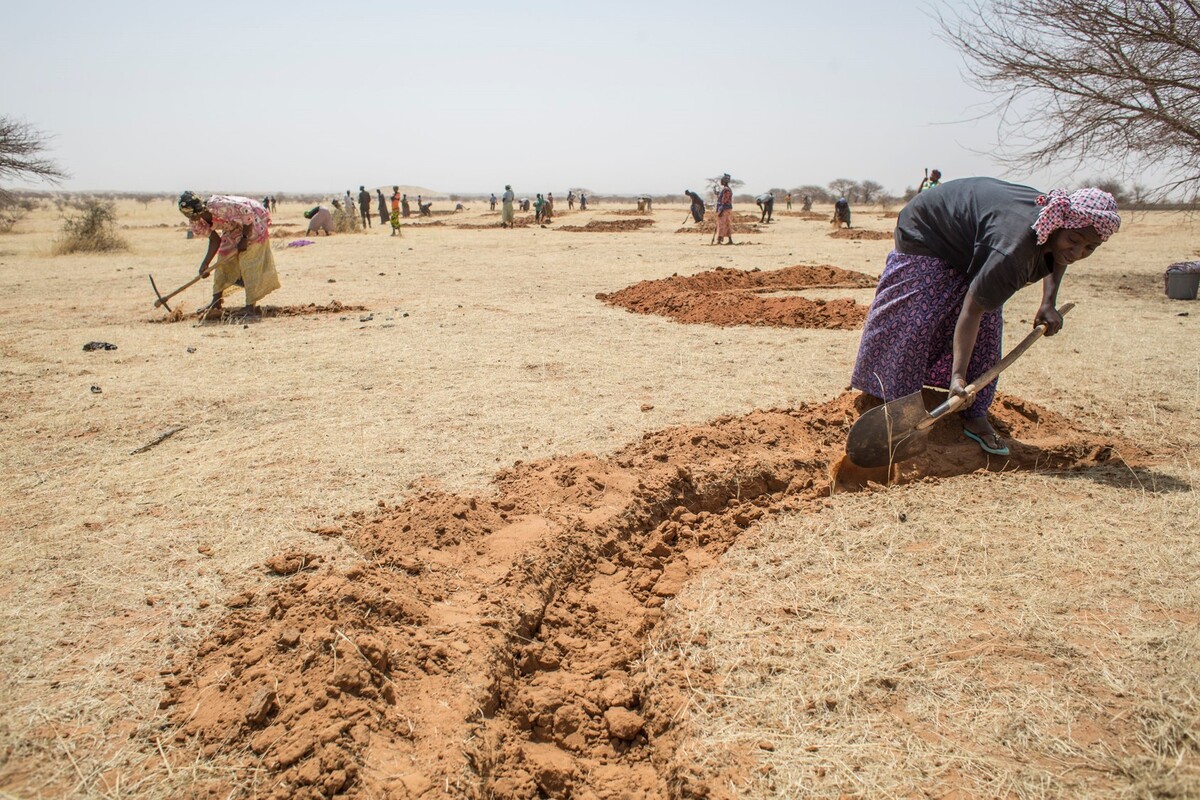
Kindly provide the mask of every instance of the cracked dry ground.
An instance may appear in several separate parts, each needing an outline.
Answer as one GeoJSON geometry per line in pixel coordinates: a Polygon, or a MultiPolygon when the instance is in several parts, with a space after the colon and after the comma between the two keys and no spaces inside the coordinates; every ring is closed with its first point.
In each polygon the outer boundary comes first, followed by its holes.
{"type": "MultiPolygon", "coordinates": [[[[674,758],[685,731],[689,684],[715,681],[714,676],[674,674],[669,659],[651,681],[640,661],[669,599],[732,545],[743,531],[770,514],[820,513],[829,503],[831,464],[838,461],[858,408],[848,393],[821,405],[766,411],[648,434],[608,457],[580,454],[515,465],[495,476],[493,492],[472,498],[427,490],[397,507],[380,506],[319,533],[342,536],[363,559],[352,564],[320,563],[302,553],[282,554],[267,564],[280,577],[269,591],[232,598],[228,615],[196,651],[181,658],[169,675],[165,700],[179,731],[171,758],[179,769],[205,764],[203,774],[225,776],[193,785],[198,795],[291,798],[344,797],[647,798],[722,796],[714,781],[674,758]]],[[[1058,470],[1101,468],[1119,451],[1122,463],[1136,465],[1146,457],[1129,443],[1092,435],[1052,412],[1001,394],[993,407],[995,424],[1012,442],[1011,458],[990,461],[947,425],[934,429],[926,455],[905,465],[900,481],[943,478],[984,468],[1058,470]]]]}

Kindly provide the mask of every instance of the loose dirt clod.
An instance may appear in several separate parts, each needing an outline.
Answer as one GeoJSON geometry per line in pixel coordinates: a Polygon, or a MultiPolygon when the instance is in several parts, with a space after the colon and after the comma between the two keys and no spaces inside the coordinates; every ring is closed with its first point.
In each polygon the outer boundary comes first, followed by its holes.
{"type": "Polygon", "coordinates": [[[762,293],[790,290],[840,288],[868,288],[876,283],[870,276],[826,265],[812,266],[797,265],[778,270],[767,271],[720,268],[690,276],[672,276],[661,280],[644,281],[614,293],[597,295],[598,300],[638,313],[663,315],[685,323],[705,323],[724,326],[738,325],[838,329],[848,330],[860,328],[866,316],[866,307],[849,298],[830,300],[811,299],[800,296],[768,297],[762,293]]]}
{"type": "MultiPolygon", "coordinates": [[[[778,513],[819,513],[831,488],[827,469],[841,455],[847,430],[857,416],[855,398],[848,394],[820,405],[716,419],[707,425],[659,430],[605,458],[583,454],[517,465],[496,475],[494,495],[473,498],[432,491],[343,524],[345,541],[367,560],[346,569],[319,563],[239,600],[209,638],[171,670],[164,702],[178,727],[176,758],[201,750],[222,769],[256,774],[259,797],[398,796],[435,785],[448,795],[508,798],[675,794],[689,782],[665,766],[678,742],[674,724],[687,701],[682,691],[654,690],[638,664],[647,639],[663,616],[662,605],[757,521],[778,513]]],[[[1106,464],[1118,449],[1125,465],[1145,457],[1129,443],[1089,434],[1056,413],[1001,395],[994,406],[996,425],[1011,440],[1012,456],[992,461],[948,425],[933,433],[927,453],[897,471],[900,482],[988,469],[1075,469],[1106,464]]],[[[289,553],[271,568],[284,573],[298,562],[289,553]]],[[[659,675],[653,686],[686,686],[686,675],[667,682],[659,675]]],[[[232,788],[214,780],[215,793],[232,788]]]]}

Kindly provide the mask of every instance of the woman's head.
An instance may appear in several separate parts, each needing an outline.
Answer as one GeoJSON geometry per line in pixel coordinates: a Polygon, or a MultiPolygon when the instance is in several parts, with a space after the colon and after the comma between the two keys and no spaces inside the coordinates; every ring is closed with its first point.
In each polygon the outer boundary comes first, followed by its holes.
{"type": "Polygon", "coordinates": [[[204,201],[194,193],[189,190],[183,192],[180,196],[178,203],[178,208],[187,218],[192,219],[199,216],[208,210],[204,201]]]}
{"type": "Polygon", "coordinates": [[[1089,256],[1102,244],[1104,240],[1094,226],[1089,226],[1085,228],[1059,228],[1052,233],[1047,242],[1046,247],[1052,255],[1055,266],[1068,266],[1089,256]]]}
{"type": "Polygon", "coordinates": [[[1038,245],[1046,245],[1056,231],[1091,229],[1095,239],[1093,249],[1105,241],[1119,229],[1121,221],[1115,199],[1110,193],[1096,188],[1083,188],[1069,194],[1061,189],[1052,190],[1049,194],[1038,197],[1036,202],[1042,209],[1032,227],[1036,234],[1038,245]]]}

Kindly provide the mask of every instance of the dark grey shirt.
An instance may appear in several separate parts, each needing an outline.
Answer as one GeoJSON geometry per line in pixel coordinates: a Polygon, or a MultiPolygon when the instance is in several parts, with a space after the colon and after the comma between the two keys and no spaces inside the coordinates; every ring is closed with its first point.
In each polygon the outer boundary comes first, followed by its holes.
{"type": "Polygon", "coordinates": [[[936,189],[918,194],[900,212],[894,236],[896,250],[904,254],[933,256],[941,259],[970,280],[970,291],[985,309],[992,310],[999,307],[1025,285],[1042,279],[1053,271],[1053,259],[1043,255],[1031,227],[1040,211],[1035,198],[1044,193],[1030,187],[981,177],[952,180],[941,184],[936,189]]]}

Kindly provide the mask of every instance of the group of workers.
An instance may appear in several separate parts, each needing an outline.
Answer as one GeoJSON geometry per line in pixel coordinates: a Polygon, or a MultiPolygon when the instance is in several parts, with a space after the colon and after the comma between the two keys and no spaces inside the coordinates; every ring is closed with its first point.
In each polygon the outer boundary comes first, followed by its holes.
{"type": "MultiPolygon", "coordinates": [[[[951,395],[967,396],[970,384],[1000,360],[1004,304],[1022,287],[1040,281],[1043,292],[1032,324],[1046,326],[1046,335],[1055,335],[1064,324],[1056,302],[1067,267],[1088,257],[1121,227],[1115,197],[1097,188],[1044,191],[984,176],[943,182],[935,169],[897,217],[892,251],[888,255],[863,330],[850,384],[872,402],[907,396],[925,386],[944,387],[951,395]]],[[[204,199],[186,190],[177,202],[194,235],[207,237],[210,243],[198,269],[201,276],[213,274],[212,300],[203,313],[206,318],[221,315],[223,294],[235,285],[244,287],[247,311],[280,284],[270,245],[270,213],[264,203],[243,197],[216,195],[204,199]]],[[[995,394],[995,382],[976,389],[961,415],[964,435],[988,454],[1003,456],[1010,452],[986,416],[995,394]]],[[[732,243],[733,195],[728,174],[722,175],[716,193],[717,241],[732,243]]],[[[393,186],[390,220],[396,234],[401,216],[408,216],[407,198],[393,186]]],[[[513,226],[515,195],[508,184],[501,198],[502,227],[513,226]]],[[[697,223],[704,218],[704,199],[689,189],[690,212],[697,223]]],[[[770,221],[773,196],[759,196],[764,221],[770,221]]],[[[835,219],[849,225],[849,203],[844,204],[844,217],[835,209],[835,219]]],[[[540,196],[543,215],[553,202],[540,196]]]]}
{"type": "MultiPolygon", "coordinates": [[[[726,172],[719,180],[719,184],[715,192],[716,196],[717,229],[716,242],[732,244],[732,191],[729,185],[730,177],[726,172]]],[[[773,193],[767,192],[755,196],[755,202],[760,210],[760,224],[772,223],[775,198],[773,193]]],[[[689,188],[684,193],[690,203],[690,212],[695,222],[699,223],[703,221],[706,207],[704,199],[689,188]]],[[[839,226],[843,223],[849,228],[851,215],[848,201],[843,196],[835,200],[833,223],[839,226]]],[[[806,195],[803,199],[805,212],[811,210],[812,198],[806,195]]],[[[791,210],[792,194],[787,192],[786,197],[787,208],[791,210]]]]}

